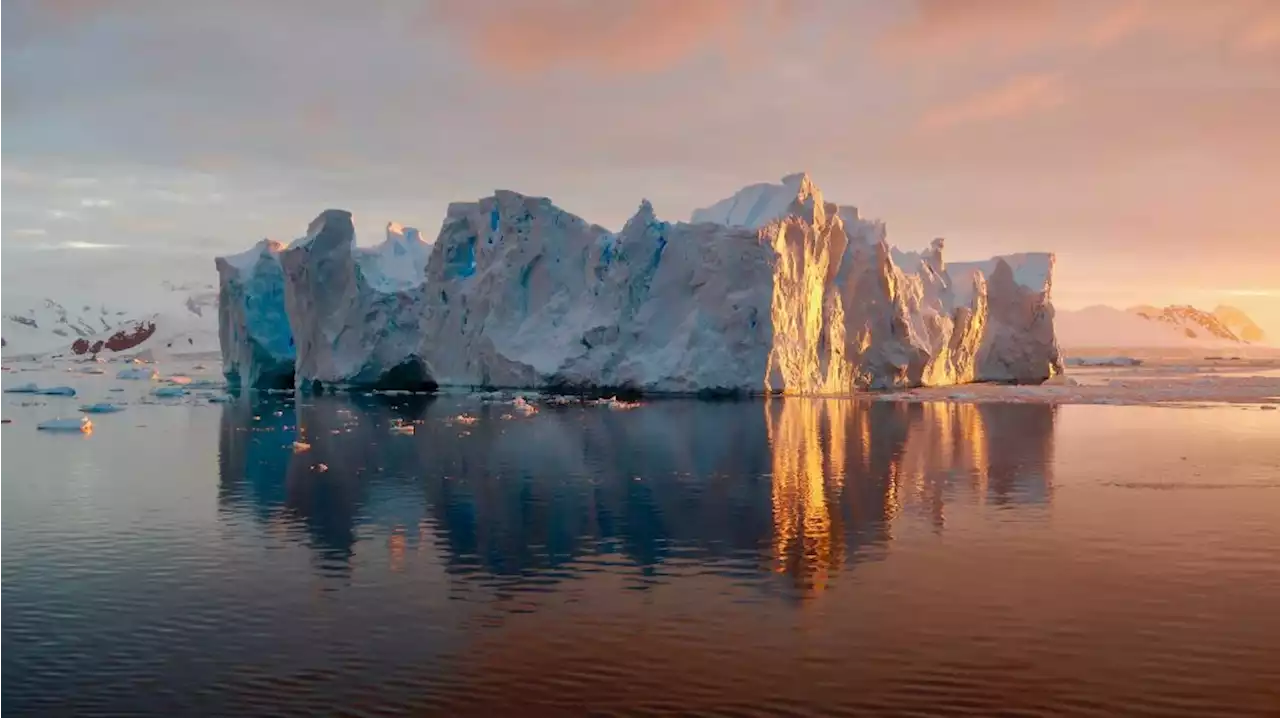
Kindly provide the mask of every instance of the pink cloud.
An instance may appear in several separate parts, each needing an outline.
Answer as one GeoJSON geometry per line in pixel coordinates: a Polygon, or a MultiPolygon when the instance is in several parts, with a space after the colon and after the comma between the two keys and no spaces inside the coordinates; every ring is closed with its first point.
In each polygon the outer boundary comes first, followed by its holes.
{"type": "Polygon", "coordinates": [[[933,108],[922,117],[919,125],[926,130],[939,130],[962,124],[1012,118],[1060,106],[1064,103],[1066,95],[1061,77],[1053,74],[1028,74],[1016,77],[996,87],[958,101],[933,108]]]}
{"type": "Polygon", "coordinates": [[[1229,46],[1250,52],[1268,52],[1280,49],[1280,4],[1272,0],[916,0],[910,13],[880,41],[885,55],[900,60],[935,60],[940,56],[968,59],[973,57],[1001,59],[1051,50],[1099,50],[1138,41],[1185,47],[1229,46]]]}
{"type": "Polygon", "coordinates": [[[505,3],[464,0],[437,0],[427,20],[460,32],[469,50],[484,65],[507,73],[532,74],[560,68],[571,68],[593,73],[645,73],[665,70],[701,53],[732,55],[742,51],[749,34],[765,28],[784,26],[798,4],[791,0],[543,0],[515,0],[505,3]]]}

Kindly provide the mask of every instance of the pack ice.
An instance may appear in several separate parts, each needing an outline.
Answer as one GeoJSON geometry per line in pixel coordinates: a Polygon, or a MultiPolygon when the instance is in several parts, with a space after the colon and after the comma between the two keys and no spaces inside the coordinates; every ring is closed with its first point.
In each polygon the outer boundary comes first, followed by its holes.
{"type": "MultiPolygon", "coordinates": [[[[846,394],[852,391],[985,381],[1038,383],[1063,369],[1053,328],[1052,254],[1024,254],[946,265],[941,239],[922,252],[903,252],[888,245],[883,223],[862,219],[856,208],[827,203],[807,175],[795,174],[776,184],[753,185],[679,223],[661,221],[647,200],[618,233],[593,225],[543,199],[503,190],[478,201],[451,204],[434,246],[393,224],[383,245],[369,250],[356,248],[351,214],[333,209],[320,214],[304,237],[276,254],[283,269],[284,325],[277,316],[246,317],[236,326],[288,327],[297,349],[292,368],[303,386],[352,384],[414,389],[445,385],[521,388],[630,388],[648,392],[846,394]]],[[[254,332],[223,331],[223,356],[240,357],[254,353],[233,343],[247,341],[254,332]]]]}

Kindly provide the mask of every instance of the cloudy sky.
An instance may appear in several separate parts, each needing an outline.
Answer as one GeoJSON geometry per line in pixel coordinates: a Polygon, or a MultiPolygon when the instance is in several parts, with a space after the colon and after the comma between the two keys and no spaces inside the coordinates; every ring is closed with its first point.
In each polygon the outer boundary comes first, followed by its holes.
{"type": "Polygon", "coordinates": [[[99,280],[127,270],[161,273],[183,264],[212,274],[211,254],[243,248],[264,235],[291,240],[321,208],[354,210],[363,242],[374,242],[389,219],[435,231],[450,200],[474,199],[501,187],[545,196],[592,221],[617,228],[646,196],[664,217],[678,219],[744,185],[807,169],[830,198],[888,221],[891,241],[910,249],[945,235],[954,260],[1027,249],[1055,250],[1060,260],[1055,294],[1060,305],[1229,302],[1247,309],[1280,337],[1280,4],[1271,0],[439,0],[434,1],[224,0],[218,2],[127,0],[5,0],[3,7],[3,267],[5,295],[88,266],[99,280]]]}

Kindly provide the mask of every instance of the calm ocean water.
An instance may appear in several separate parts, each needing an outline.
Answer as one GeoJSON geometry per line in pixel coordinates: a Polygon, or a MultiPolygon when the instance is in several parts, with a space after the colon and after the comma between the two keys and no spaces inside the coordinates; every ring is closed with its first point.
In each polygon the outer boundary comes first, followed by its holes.
{"type": "Polygon", "coordinates": [[[633,409],[545,406],[537,416],[503,418],[512,408],[445,396],[435,400],[318,397],[204,407],[140,406],[101,419],[93,436],[46,435],[16,423],[3,430],[3,709],[5,715],[1089,715],[1280,716],[1280,413],[1235,406],[1188,408],[877,403],[796,399],[731,403],[659,401],[633,409]],[[394,419],[421,420],[412,436],[391,434],[394,419]]]}

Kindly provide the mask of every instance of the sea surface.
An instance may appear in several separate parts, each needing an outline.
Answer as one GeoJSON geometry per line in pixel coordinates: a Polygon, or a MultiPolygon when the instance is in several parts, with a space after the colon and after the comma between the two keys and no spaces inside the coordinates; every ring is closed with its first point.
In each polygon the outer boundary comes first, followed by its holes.
{"type": "Polygon", "coordinates": [[[735,402],[653,401],[634,408],[544,405],[532,416],[470,397],[272,397],[220,405],[140,405],[96,418],[92,435],[42,433],[20,420],[3,428],[3,710],[5,716],[466,715],[1280,716],[1280,413],[1247,406],[1146,407],[884,402],[790,399],[735,402]],[[411,436],[390,430],[397,420],[415,427],[411,436]]]}

